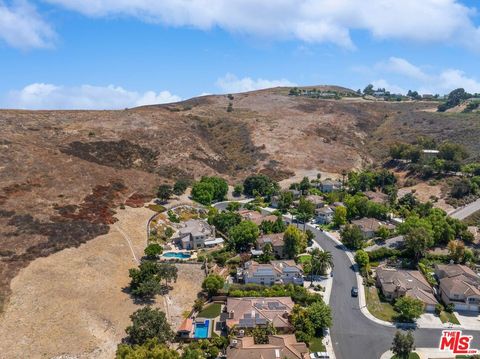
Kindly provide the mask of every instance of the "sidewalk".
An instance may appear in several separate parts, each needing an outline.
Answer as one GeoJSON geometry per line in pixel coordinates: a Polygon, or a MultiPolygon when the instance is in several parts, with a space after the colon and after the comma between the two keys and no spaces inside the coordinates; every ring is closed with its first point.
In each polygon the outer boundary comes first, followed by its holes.
{"type": "MultiPolygon", "coordinates": [[[[331,270],[329,270],[326,276],[319,280],[313,281],[313,285],[320,285],[326,290],[323,292],[316,292],[310,287],[310,281],[305,281],[304,285],[310,292],[322,294],[324,302],[328,305],[330,299],[333,281],[333,277],[331,275],[331,270]]],[[[325,334],[323,341],[327,352],[331,359],[335,359],[335,355],[329,330],[325,334]]],[[[323,250],[318,242],[314,241],[310,248],[319,248],[323,250]]]]}

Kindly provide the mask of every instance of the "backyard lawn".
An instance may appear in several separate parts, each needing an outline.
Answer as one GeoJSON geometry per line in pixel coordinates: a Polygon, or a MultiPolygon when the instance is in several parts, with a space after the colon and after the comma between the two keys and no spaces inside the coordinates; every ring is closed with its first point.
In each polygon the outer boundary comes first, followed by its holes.
{"type": "Polygon", "coordinates": [[[310,352],[325,352],[326,350],[326,349],[322,342],[323,338],[324,337],[314,337],[309,343],[309,348],[310,352]]]}
{"type": "Polygon", "coordinates": [[[377,318],[386,321],[393,322],[395,317],[397,314],[392,305],[389,303],[380,299],[377,288],[375,287],[365,287],[365,293],[366,297],[367,307],[370,313],[377,318]]]}
{"type": "Polygon", "coordinates": [[[215,318],[219,316],[221,312],[221,304],[217,303],[213,303],[205,307],[197,316],[197,317],[208,318],[215,318]]]}
{"type": "Polygon", "coordinates": [[[446,323],[449,322],[453,324],[460,324],[454,313],[449,313],[445,311],[442,311],[440,314],[440,321],[441,319],[442,323],[446,323]]]}
{"type": "Polygon", "coordinates": [[[297,260],[299,264],[303,264],[310,263],[311,259],[311,255],[307,254],[303,255],[298,256],[297,260]]]}

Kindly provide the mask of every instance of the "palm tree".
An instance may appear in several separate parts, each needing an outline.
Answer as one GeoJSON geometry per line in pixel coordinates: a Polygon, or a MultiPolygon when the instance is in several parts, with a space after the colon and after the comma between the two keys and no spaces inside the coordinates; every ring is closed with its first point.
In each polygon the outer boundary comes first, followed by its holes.
{"type": "Polygon", "coordinates": [[[323,251],[318,248],[314,248],[311,253],[311,258],[312,274],[318,274],[325,275],[329,269],[334,267],[333,258],[331,253],[327,251],[323,251]]]}

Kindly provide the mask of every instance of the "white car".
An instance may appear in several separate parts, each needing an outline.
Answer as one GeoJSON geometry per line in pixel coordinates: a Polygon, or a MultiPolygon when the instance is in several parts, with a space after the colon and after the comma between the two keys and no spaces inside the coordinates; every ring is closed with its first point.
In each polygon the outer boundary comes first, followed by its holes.
{"type": "Polygon", "coordinates": [[[310,358],[313,359],[330,359],[328,353],[324,352],[316,352],[314,353],[310,353],[310,358]]]}

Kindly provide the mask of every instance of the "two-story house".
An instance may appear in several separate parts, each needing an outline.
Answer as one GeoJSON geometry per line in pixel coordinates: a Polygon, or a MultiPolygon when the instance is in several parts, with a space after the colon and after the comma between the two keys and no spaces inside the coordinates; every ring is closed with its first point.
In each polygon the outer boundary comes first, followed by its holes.
{"type": "Polygon", "coordinates": [[[253,261],[249,261],[245,263],[244,268],[239,268],[237,271],[237,279],[247,284],[273,285],[274,284],[290,284],[303,285],[303,270],[301,266],[297,264],[292,260],[282,260],[278,261],[272,261],[267,264],[263,264],[253,261]]]}
{"type": "Polygon", "coordinates": [[[456,310],[478,312],[480,309],[480,276],[471,269],[465,265],[453,264],[446,265],[440,264],[435,264],[435,274],[439,280],[439,289],[442,300],[447,304],[453,304],[456,310]]]}

